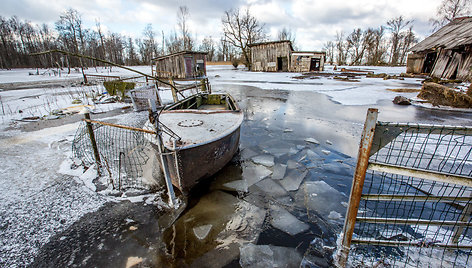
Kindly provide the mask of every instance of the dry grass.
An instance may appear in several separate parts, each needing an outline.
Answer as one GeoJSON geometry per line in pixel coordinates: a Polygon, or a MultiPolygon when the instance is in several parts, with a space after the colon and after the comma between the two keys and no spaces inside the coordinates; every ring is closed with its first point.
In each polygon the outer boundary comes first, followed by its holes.
{"type": "Polygon", "coordinates": [[[408,93],[420,92],[421,90],[422,89],[412,88],[396,88],[392,89],[386,89],[393,92],[408,93]]]}
{"type": "Polygon", "coordinates": [[[232,65],[231,61],[217,61],[211,62],[209,61],[205,63],[208,65],[232,65]]]}

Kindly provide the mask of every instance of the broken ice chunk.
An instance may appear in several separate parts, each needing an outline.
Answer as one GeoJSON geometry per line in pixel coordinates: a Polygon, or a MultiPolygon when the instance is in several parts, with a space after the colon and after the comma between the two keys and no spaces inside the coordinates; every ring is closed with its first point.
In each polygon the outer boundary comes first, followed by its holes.
{"type": "Polygon", "coordinates": [[[316,144],[320,144],[319,141],[313,138],[308,138],[304,140],[307,141],[305,142],[316,144]]]}
{"type": "Polygon", "coordinates": [[[243,175],[244,181],[245,179],[247,183],[247,187],[249,187],[266,177],[270,175],[271,175],[272,171],[265,167],[266,166],[252,164],[251,162],[243,167],[243,175]]]}
{"type": "Polygon", "coordinates": [[[257,153],[252,150],[248,148],[246,148],[242,150],[241,154],[244,160],[245,159],[249,159],[259,154],[257,153]]]}
{"type": "Polygon", "coordinates": [[[299,149],[295,148],[290,148],[289,153],[289,155],[294,155],[298,153],[299,151],[299,149]]]}
{"type": "Polygon", "coordinates": [[[302,145],[298,145],[295,147],[299,150],[301,150],[305,148],[306,147],[302,145]]]}
{"type": "Polygon", "coordinates": [[[262,165],[269,167],[271,167],[275,164],[274,161],[274,157],[270,155],[258,155],[260,156],[253,157],[252,160],[254,163],[262,165]]]}
{"type": "Polygon", "coordinates": [[[333,211],[337,212],[341,214],[342,217],[346,210],[346,208],[340,203],[346,201],[347,197],[332,187],[324,181],[310,181],[304,183],[302,190],[298,191],[295,197],[298,206],[306,208],[315,211],[325,217],[329,217],[328,215],[333,211]]]}
{"type": "Polygon", "coordinates": [[[255,245],[250,243],[240,248],[240,256],[239,263],[243,268],[248,267],[259,267],[263,268],[268,267],[274,267],[274,261],[273,257],[274,253],[273,252],[268,245],[255,245]]]}
{"type": "Polygon", "coordinates": [[[334,220],[338,220],[342,218],[342,215],[339,213],[335,211],[331,211],[328,216],[329,219],[334,220]]]}
{"type": "Polygon", "coordinates": [[[330,154],[330,151],[328,150],[320,150],[326,155],[330,154]]]}
{"type": "Polygon", "coordinates": [[[280,164],[276,164],[273,169],[272,179],[279,180],[283,178],[286,172],[287,166],[288,165],[280,164]]]}
{"type": "Polygon", "coordinates": [[[211,223],[210,224],[204,225],[196,227],[193,228],[193,232],[196,237],[201,240],[205,239],[208,235],[212,227],[211,223]]]}
{"type": "Polygon", "coordinates": [[[237,180],[233,181],[223,184],[223,186],[240,192],[248,192],[248,184],[246,180],[237,180]]]}
{"type": "Polygon", "coordinates": [[[274,227],[291,235],[295,235],[305,231],[309,229],[309,225],[299,220],[294,216],[286,210],[280,207],[271,206],[271,225],[274,227]]]}
{"type": "Polygon", "coordinates": [[[288,191],[295,191],[299,188],[301,183],[304,179],[308,173],[308,171],[306,171],[300,174],[299,172],[295,171],[291,171],[285,178],[280,181],[280,184],[288,191]]]}
{"type": "Polygon", "coordinates": [[[287,195],[287,193],[284,188],[283,188],[276,182],[271,179],[264,179],[256,184],[257,188],[258,187],[267,194],[271,195],[272,196],[282,196],[287,195]]]}
{"type": "Polygon", "coordinates": [[[326,140],[326,142],[328,145],[332,145],[332,142],[328,140],[326,140]]]}
{"type": "Polygon", "coordinates": [[[293,132],[293,130],[289,128],[287,128],[283,130],[285,131],[283,132],[293,132]]]}
{"type": "Polygon", "coordinates": [[[299,165],[296,161],[292,160],[288,160],[287,163],[287,168],[291,169],[295,169],[299,167],[299,165]]]}

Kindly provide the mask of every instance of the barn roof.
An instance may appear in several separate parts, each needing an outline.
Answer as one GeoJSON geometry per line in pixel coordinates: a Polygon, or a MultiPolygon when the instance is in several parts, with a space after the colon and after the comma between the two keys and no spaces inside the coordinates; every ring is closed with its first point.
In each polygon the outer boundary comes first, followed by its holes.
{"type": "Polygon", "coordinates": [[[451,49],[456,48],[463,45],[472,45],[472,17],[460,17],[462,18],[457,18],[434,33],[413,47],[410,51],[417,52],[424,51],[438,48],[451,49]]]}
{"type": "Polygon", "coordinates": [[[175,56],[186,54],[208,54],[208,52],[196,51],[182,51],[178,52],[157,57],[152,59],[153,60],[159,60],[175,56]]]}
{"type": "Polygon", "coordinates": [[[278,41],[270,41],[266,42],[254,43],[247,46],[252,47],[258,46],[272,44],[282,43],[286,43],[288,42],[292,51],[293,51],[293,49],[292,42],[289,40],[282,40],[278,41]]]}

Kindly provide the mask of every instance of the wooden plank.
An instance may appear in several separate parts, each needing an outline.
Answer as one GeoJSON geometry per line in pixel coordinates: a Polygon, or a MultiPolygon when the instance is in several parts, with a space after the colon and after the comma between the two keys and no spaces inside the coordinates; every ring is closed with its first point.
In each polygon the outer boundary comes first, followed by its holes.
{"type": "Polygon", "coordinates": [[[361,217],[356,219],[357,222],[362,222],[380,224],[389,224],[408,225],[412,225],[416,226],[418,225],[439,226],[472,226],[472,222],[464,221],[459,221],[437,220],[415,219],[388,218],[372,217],[361,217]]]}

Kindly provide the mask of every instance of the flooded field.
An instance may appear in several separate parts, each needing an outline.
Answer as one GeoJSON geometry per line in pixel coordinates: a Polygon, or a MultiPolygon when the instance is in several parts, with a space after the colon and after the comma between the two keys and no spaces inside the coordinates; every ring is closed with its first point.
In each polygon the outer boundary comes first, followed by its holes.
{"type": "MultiPolygon", "coordinates": [[[[35,267],[57,265],[79,266],[174,267],[283,267],[330,267],[332,260],[332,255],[337,237],[342,227],[355,161],[356,152],[367,106],[347,106],[333,102],[325,95],[316,92],[276,90],[265,90],[255,87],[240,85],[215,85],[214,90],[221,88],[233,95],[245,112],[245,119],[241,128],[240,150],[228,165],[209,180],[201,184],[191,192],[186,209],[171,215],[164,215],[152,205],[128,202],[108,203],[97,211],[86,215],[66,230],[54,236],[41,250],[31,266],[35,267]]],[[[459,113],[423,110],[419,108],[395,106],[388,101],[380,101],[375,107],[380,109],[380,120],[389,121],[447,124],[468,124],[467,116],[459,113]]]]}

